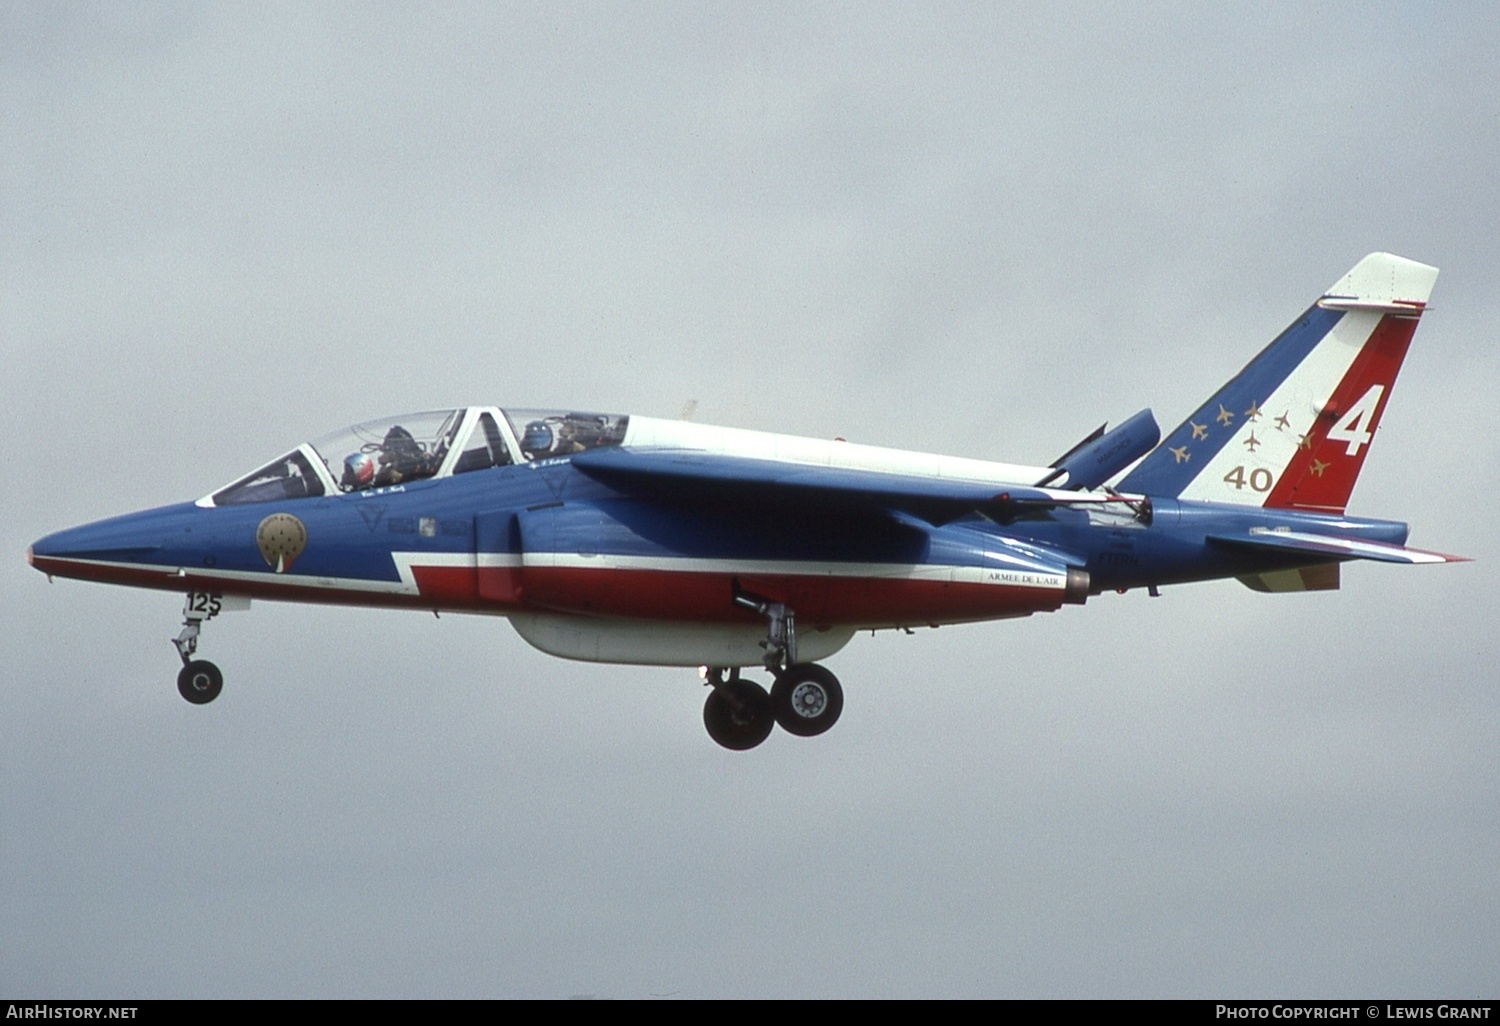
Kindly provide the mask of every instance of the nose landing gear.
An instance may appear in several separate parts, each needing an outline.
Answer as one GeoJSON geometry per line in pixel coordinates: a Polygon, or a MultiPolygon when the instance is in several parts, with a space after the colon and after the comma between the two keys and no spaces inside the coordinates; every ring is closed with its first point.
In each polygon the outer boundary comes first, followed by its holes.
{"type": "Polygon", "coordinates": [[[194,659],[202,623],[218,614],[226,606],[220,596],[194,592],[188,594],[185,602],[183,629],[173,641],[184,665],[177,678],[178,690],[184,699],[196,705],[208,704],[222,692],[223,674],[211,661],[194,659]]]}

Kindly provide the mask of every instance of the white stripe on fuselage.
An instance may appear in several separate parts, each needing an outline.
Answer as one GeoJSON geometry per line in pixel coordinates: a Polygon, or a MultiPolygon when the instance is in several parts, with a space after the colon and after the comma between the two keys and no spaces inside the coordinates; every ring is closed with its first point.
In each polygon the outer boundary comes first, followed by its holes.
{"type": "MultiPolygon", "coordinates": [[[[274,574],[268,571],[248,571],[230,570],[214,567],[195,567],[100,560],[50,555],[47,559],[83,567],[109,568],[159,574],[165,577],[176,577],[218,581],[230,584],[238,582],[255,583],[272,582],[295,588],[324,588],[378,594],[419,594],[414,582],[399,582],[340,577],[314,576],[289,573],[274,574]]],[[[465,565],[474,566],[473,556],[464,556],[465,565]]],[[[189,587],[184,580],[184,591],[189,587]]],[[[195,590],[203,590],[195,584],[195,590]]]]}
{"type": "Polygon", "coordinates": [[[522,562],[519,554],[503,553],[488,553],[476,555],[472,553],[439,553],[408,551],[392,551],[391,556],[402,583],[400,589],[401,593],[418,594],[419,590],[415,579],[414,568],[458,568],[462,569],[495,568],[518,568],[522,562]]]}
{"type": "Polygon", "coordinates": [[[415,570],[426,568],[513,568],[522,567],[576,569],[606,572],[656,571],[690,574],[743,575],[925,581],[1055,590],[1066,587],[1066,575],[1034,570],[940,564],[717,559],[605,555],[585,556],[574,553],[487,554],[402,552],[391,553],[400,581],[394,581],[206,568],[187,569],[177,566],[54,557],[77,566],[123,569],[181,577],[191,574],[195,581],[211,580],[230,585],[237,583],[274,583],[292,588],[331,589],[370,594],[420,595],[415,570]]]}
{"type": "Polygon", "coordinates": [[[571,553],[544,553],[525,553],[521,560],[523,568],[552,568],[600,571],[651,571],[696,574],[818,577],[830,578],[929,581],[1054,589],[1063,589],[1068,581],[1065,573],[1049,573],[1038,570],[1015,570],[996,567],[932,564],[690,558],[599,554],[588,556],[571,553]]]}

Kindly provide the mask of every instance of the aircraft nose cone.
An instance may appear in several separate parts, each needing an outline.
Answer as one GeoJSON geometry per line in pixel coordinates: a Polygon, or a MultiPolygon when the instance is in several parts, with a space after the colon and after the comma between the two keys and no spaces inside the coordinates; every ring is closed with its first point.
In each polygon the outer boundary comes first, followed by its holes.
{"type": "Polygon", "coordinates": [[[100,528],[109,522],[101,522],[68,529],[50,534],[32,543],[27,550],[28,562],[35,567],[52,559],[96,558],[108,555],[122,547],[118,532],[100,528]]]}
{"type": "Polygon", "coordinates": [[[58,537],[68,532],[60,532],[43,537],[26,548],[26,561],[29,566],[48,575],[49,580],[57,570],[56,557],[61,555],[57,541],[58,537]]]}
{"type": "Polygon", "coordinates": [[[195,536],[184,533],[188,504],[106,519],[53,533],[33,542],[26,552],[29,565],[47,575],[133,583],[150,567],[152,576],[159,575],[164,565],[171,564],[173,572],[186,554],[183,540],[195,536]]]}
{"type": "Polygon", "coordinates": [[[43,569],[39,564],[52,557],[65,556],[67,552],[66,537],[73,531],[62,531],[47,535],[28,546],[26,552],[27,564],[38,569],[43,569]]]}

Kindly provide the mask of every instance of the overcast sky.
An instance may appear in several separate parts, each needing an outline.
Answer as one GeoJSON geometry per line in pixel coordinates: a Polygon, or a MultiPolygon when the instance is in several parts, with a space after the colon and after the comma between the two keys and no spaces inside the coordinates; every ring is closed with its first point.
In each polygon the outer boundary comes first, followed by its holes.
{"type": "Polygon", "coordinates": [[[1500,263],[1500,19],[1492,4],[941,5],[681,4],[272,5],[11,3],[0,9],[0,521],[0,993],[15,996],[1489,996],[1500,993],[1500,717],[1493,511],[1500,263]],[[175,694],[180,597],[43,578],[24,565],[25,545],[57,528],[204,494],[307,438],[379,415],[468,403],[586,408],[672,417],[696,399],[695,420],[1044,465],[1097,425],[1148,407],[1173,426],[1361,257],[1378,249],[1443,269],[1350,512],[1411,520],[1413,545],[1477,557],[1457,567],[1350,566],[1340,593],[1264,596],[1231,581],[1106,597],[1028,620],[859,638],[829,663],[847,687],[841,723],[814,741],[779,733],[749,754],[722,751],[702,731],[703,690],[692,671],[569,664],[532,651],[501,619],[260,604],[207,625],[201,650],[225,669],[224,696],[195,708],[175,694]]]}

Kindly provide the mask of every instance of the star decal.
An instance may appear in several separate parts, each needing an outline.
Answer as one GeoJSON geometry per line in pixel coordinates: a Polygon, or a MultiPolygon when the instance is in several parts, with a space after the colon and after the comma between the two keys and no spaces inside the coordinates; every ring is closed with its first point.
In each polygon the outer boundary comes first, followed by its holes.
{"type": "Polygon", "coordinates": [[[1215,418],[1218,422],[1227,426],[1233,422],[1234,414],[1227,410],[1222,403],[1219,406],[1219,412],[1215,418]]]}
{"type": "Polygon", "coordinates": [[[1179,447],[1170,447],[1169,450],[1173,455],[1176,463],[1186,462],[1190,459],[1190,455],[1187,451],[1186,445],[1179,447]]]}
{"type": "Polygon", "coordinates": [[[1259,445],[1263,444],[1257,439],[1252,431],[1249,437],[1242,443],[1253,453],[1259,445]]]}
{"type": "Polygon", "coordinates": [[[1315,476],[1321,478],[1324,472],[1331,464],[1314,459],[1310,468],[1311,473],[1315,476]]]}
{"type": "Polygon", "coordinates": [[[1190,420],[1189,423],[1192,433],[1192,440],[1200,440],[1207,438],[1207,425],[1200,425],[1190,420]]]}
{"type": "Polygon", "coordinates": [[[1289,428],[1290,424],[1288,414],[1289,410],[1275,419],[1275,423],[1278,431],[1279,431],[1289,428]]]}
{"type": "Polygon", "coordinates": [[[1261,415],[1261,411],[1257,403],[1253,401],[1250,409],[1245,411],[1245,415],[1250,422],[1257,422],[1261,415]]]}

